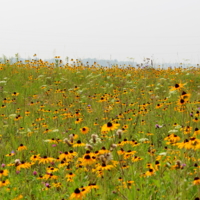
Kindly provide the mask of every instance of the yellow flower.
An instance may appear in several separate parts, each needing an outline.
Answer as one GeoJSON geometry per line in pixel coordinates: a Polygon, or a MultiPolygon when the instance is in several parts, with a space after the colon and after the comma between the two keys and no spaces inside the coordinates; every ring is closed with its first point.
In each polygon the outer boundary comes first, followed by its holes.
{"type": "Polygon", "coordinates": [[[14,92],[13,92],[12,96],[18,96],[19,94],[20,93],[14,92]]]}
{"type": "Polygon", "coordinates": [[[50,174],[46,174],[40,179],[50,180],[48,179],[54,180],[52,179],[57,179],[59,177],[55,175],[54,176],[51,172],[50,174]]]}
{"type": "Polygon", "coordinates": [[[154,175],[154,171],[155,173],[154,169],[150,168],[145,174],[145,176],[150,176],[154,175]]]}
{"type": "Polygon", "coordinates": [[[22,144],[21,143],[17,150],[19,151],[26,150],[27,150],[27,147],[22,144]]]}
{"type": "Polygon", "coordinates": [[[79,140],[78,139],[77,143],[73,144],[73,147],[76,147],[85,146],[85,143],[83,143],[79,140]]]}
{"type": "Polygon", "coordinates": [[[119,126],[119,124],[110,122],[108,122],[108,123],[103,125],[101,129],[101,132],[104,132],[105,130],[105,132],[114,130],[118,128],[119,126]]]}
{"type": "Polygon", "coordinates": [[[23,199],[23,195],[19,195],[19,196],[11,200],[18,200],[23,199]]]}
{"type": "Polygon", "coordinates": [[[95,169],[95,171],[100,171],[113,169],[112,168],[115,166],[111,165],[106,165],[104,162],[102,165],[98,165],[95,169]]]}
{"type": "Polygon", "coordinates": [[[51,184],[54,186],[52,187],[60,188],[62,186],[60,182],[55,183],[51,184]]]}
{"type": "Polygon", "coordinates": [[[8,170],[6,169],[4,170],[0,170],[0,178],[3,176],[8,176],[8,170]]]}
{"type": "Polygon", "coordinates": [[[42,163],[44,164],[53,162],[54,160],[54,158],[49,157],[45,156],[44,157],[40,157],[39,162],[39,164],[42,163]]]}
{"type": "Polygon", "coordinates": [[[10,184],[10,181],[8,179],[4,181],[0,181],[0,187],[6,186],[10,184]]]}
{"type": "Polygon", "coordinates": [[[85,166],[86,165],[91,165],[95,163],[96,161],[96,157],[89,154],[85,154],[83,158],[79,158],[79,160],[81,163],[81,164],[85,166]]]}
{"type": "Polygon", "coordinates": [[[18,166],[17,164],[16,170],[20,171],[21,168],[26,169],[31,167],[32,163],[24,162],[22,160],[21,164],[20,162],[18,166]]]}
{"type": "Polygon", "coordinates": [[[67,178],[67,182],[73,182],[73,177],[75,177],[75,174],[74,174],[71,172],[65,176],[67,178]]]}
{"type": "Polygon", "coordinates": [[[59,168],[55,168],[50,166],[49,166],[46,168],[47,172],[47,173],[51,173],[59,170],[57,169],[59,168]]]}
{"type": "Polygon", "coordinates": [[[16,154],[14,153],[9,153],[11,154],[6,154],[7,157],[14,156],[16,154]]]}
{"type": "Polygon", "coordinates": [[[80,128],[81,133],[83,134],[87,134],[89,132],[89,128],[87,127],[82,127],[84,128],[80,128]]]}
{"type": "Polygon", "coordinates": [[[195,185],[200,185],[200,178],[199,177],[195,177],[193,183],[195,185]]]}
{"type": "Polygon", "coordinates": [[[187,83],[183,84],[181,83],[177,84],[177,82],[174,86],[174,87],[171,88],[171,91],[178,90],[182,90],[180,89],[184,88],[184,85],[187,83]]]}
{"type": "Polygon", "coordinates": [[[79,199],[83,199],[83,198],[85,195],[84,191],[82,191],[78,188],[77,188],[73,191],[75,192],[71,194],[70,199],[77,199],[75,200],[79,199]]]}
{"type": "Polygon", "coordinates": [[[30,159],[30,160],[34,162],[34,161],[38,161],[40,158],[40,154],[36,155],[32,155],[30,159]]]}

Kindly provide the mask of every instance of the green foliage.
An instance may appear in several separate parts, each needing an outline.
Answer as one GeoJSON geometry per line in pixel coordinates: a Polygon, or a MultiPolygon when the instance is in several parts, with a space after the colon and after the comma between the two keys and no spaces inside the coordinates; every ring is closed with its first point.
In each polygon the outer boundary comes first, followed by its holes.
{"type": "MultiPolygon", "coordinates": [[[[165,199],[193,199],[200,197],[198,181],[194,181],[199,175],[199,156],[200,143],[198,130],[199,126],[199,113],[200,103],[198,99],[199,92],[199,78],[200,72],[198,68],[193,67],[186,69],[179,68],[173,69],[149,69],[123,68],[116,66],[104,68],[97,65],[93,66],[82,66],[79,62],[71,64],[63,65],[57,57],[55,64],[37,60],[23,63],[18,60],[13,64],[9,64],[4,56],[4,62],[0,66],[0,95],[1,99],[0,110],[0,127],[1,131],[0,142],[0,158],[1,170],[8,170],[8,175],[0,175],[0,196],[4,199],[68,199],[73,196],[75,189],[79,189],[84,199],[116,200],[120,199],[150,199],[154,200],[165,199]],[[87,155],[95,161],[85,165],[87,155]],[[71,152],[72,156],[62,160],[60,155],[64,156],[64,151],[67,156],[71,152]],[[89,129],[87,133],[80,131],[85,127],[89,129]],[[107,127],[108,131],[102,132],[102,126],[107,127]],[[89,188],[88,184],[95,184],[94,188],[89,188]],[[184,99],[184,103],[180,104],[180,99],[184,99]],[[6,180],[10,180],[8,184],[4,184],[6,180]],[[38,159],[33,159],[34,154],[38,159]],[[56,170],[51,172],[50,168],[56,170]]],[[[20,55],[16,54],[17,60],[20,55]]]]}

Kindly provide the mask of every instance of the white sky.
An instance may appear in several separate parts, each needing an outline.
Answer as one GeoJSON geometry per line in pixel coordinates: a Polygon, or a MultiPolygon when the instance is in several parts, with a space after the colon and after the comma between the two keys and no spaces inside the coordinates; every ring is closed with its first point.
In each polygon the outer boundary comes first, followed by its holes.
{"type": "Polygon", "coordinates": [[[181,62],[185,59],[189,59],[194,63],[200,63],[200,0],[33,0],[0,0],[1,5],[0,16],[0,55],[13,56],[17,53],[22,57],[26,58],[31,57],[35,53],[41,58],[52,58],[57,55],[64,60],[67,56],[71,58],[89,58],[127,60],[127,57],[131,57],[140,62],[145,57],[153,57],[158,62],[181,62]]]}

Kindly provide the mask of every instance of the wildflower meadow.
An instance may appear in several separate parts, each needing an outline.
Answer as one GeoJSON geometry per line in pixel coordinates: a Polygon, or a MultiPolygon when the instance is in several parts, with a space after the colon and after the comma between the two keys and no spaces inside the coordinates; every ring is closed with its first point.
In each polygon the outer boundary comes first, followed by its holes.
{"type": "Polygon", "coordinates": [[[96,63],[92,65],[85,65],[79,60],[71,60],[68,64],[64,64],[58,55],[52,63],[38,59],[33,59],[12,63],[8,60],[0,65],[0,119],[0,199],[5,200],[69,200],[73,199],[100,200],[200,200],[200,70],[199,66],[167,68],[163,69],[150,67],[143,68],[115,65],[108,67],[103,67],[96,63]]]}

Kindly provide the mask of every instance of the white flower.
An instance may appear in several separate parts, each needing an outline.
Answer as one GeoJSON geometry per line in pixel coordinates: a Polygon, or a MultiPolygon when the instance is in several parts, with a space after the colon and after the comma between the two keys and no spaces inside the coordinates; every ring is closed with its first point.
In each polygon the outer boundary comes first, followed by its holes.
{"type": "Polygon", "coordinates": [[[44,75],[39,75],[38,78],[40,78],[44,77],[44,75]]]}
{"type": "Polygon", "coordinates": [[[86,144],[85,149],[87,149],[92,150],[93,148],[93,146],[87,143],[86,144]]]}
{"type": "Polygon", "coordinates": [[[179,125],[178,125],[174,127],[176,128],[174,129],[179,129],[183,127],[179,125]]]}
{"type": "Polygon", "coordinates": [[[42,140],[45,142],[50,142],[50,140],[48,139],[46,140],[42,140]]]}
{"type": "Polygon", "coordinates": [[[150,140],[147,138],[143,138],[139,139],[140,142],[144,142],[150,140]]]}
{"type": "Polygon", "coordinates": [[[169,95],[174,94],[178,93],[177,92],[176,90],[171,90],[173,91],[169,91],[169,95]]]}
{"type": "Polygon", "coordinates": [[[46,87],[48,85],[43,85],[41,86],[39,87],[41,88],[46,87]]]}
{"type": "Polygon", "coordinates": [[[59,129],[53,129],[52,132],[59,132],[59,129]]]}
{"type": "Polygon", "coordinates": [[[168,154],[166,152],[162,152],[158,155],[165,156],[168,154]]]}
{"type": "Polygon", "coordinates": [[[5,84],[8,82],[6,81],[0,81],[0,83],[5,84]]]}
{"type": "Polygon", "coordinates": [[[14,119],[17,115],[18,114],[10,114],[9,117],[10,119],[14,119]]]}
{"type": "Polygon", "coordinates": [[[177,130],[172,130],[168,131],[168,133],[174,133],[179,131],[177,130]]]}

